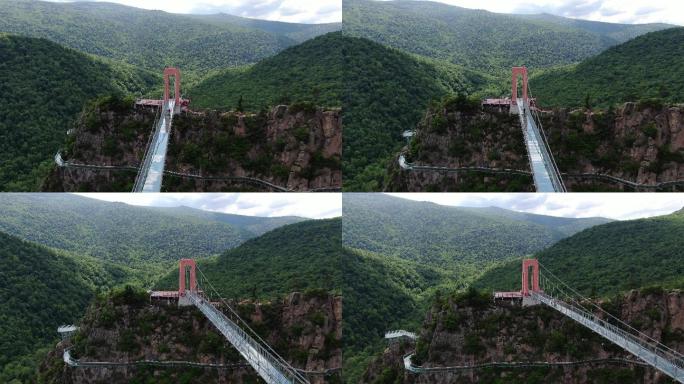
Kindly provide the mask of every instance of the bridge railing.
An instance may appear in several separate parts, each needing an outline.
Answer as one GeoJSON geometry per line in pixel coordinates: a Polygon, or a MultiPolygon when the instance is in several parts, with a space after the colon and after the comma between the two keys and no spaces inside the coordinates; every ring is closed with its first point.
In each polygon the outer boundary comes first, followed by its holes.
{"type": "Polygon", "coordinates": [[[532,297],[537,300],[555,309],[586,326],[602,336],[626,349],[631,353],[658,369],[681,382],[684,382],[684,356],[677,352],[653,340],[646,340],[603,319],[584,309],[553,297],[541,292],[532,292],[532,297]]]}
{"type": "Polygon", "coordinates": [[[264,380],[270,383],[284,384],[288,383],[305,384],[310,383],[305,377],[271,349],[263,345],[235,323],[243,322],[230,307],[228,314],[219,310],[204,297],[195,292],[188,291],[186,295],[196,307],[202,311],[207,317],[231,343],[250,364],[264,380]]]}

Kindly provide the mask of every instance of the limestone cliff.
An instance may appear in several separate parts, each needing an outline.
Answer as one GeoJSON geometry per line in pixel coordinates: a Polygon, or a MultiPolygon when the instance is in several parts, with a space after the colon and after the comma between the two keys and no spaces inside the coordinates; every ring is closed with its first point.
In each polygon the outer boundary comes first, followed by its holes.
{"type": "MultiPolygon", "coordinates": [[[[340,110],[324,110],[308,104],[275,107],[269,111],[254,113],[204,111],[200,112],[186,111],[175,117],[166,160],[166,170],[183,175],[166,174],[162,187],[163,191],[255,191],[270,190],[267,186],[248,182],[249,178],[259,179],[287,190],[298,191],[341,189],[341,152],[342,134],[340,110]]],[[[111,100],[105,100],[85,108],[74,129],[70,131],[63,157],[72,167],[56,167],[44,182],[43,191],[130,191],[143,158],[155,120],[155,111],[148,107],[134,106],[111,100]],[[101,166],[114,166],[110,170],[101,166]],[[78,165],[97,166],[91,168],[78,165]]]]}
{"type": "MultiPolygon", "coordinates": [[[[371,383],[391,382],[396,383],[564,383],[570,384],[605,383],[669,383],[670,379],[650,367],[632,364],[611,364],[604,361],[588,362],[572,366],[504,369],[494,368],[423,374],[412,374],[404,370],[402,356],[415,351],[413,363],[425,367],[448,367],[500,362],[582,362],[606,358],[635,359],[630,354],[552,309],[544,306],[520,307],[495,305],[489,295],[468,294],[460,296],[438,299],[426,317],[416,346],[405,343],[392,344],[371,364],[362,382],[371,383]]],[[[651,337],[678,351],[684,350],[684,292],[664,292],[657,290],[648,290],[642,292],[634,291],[608,302],[601,303],[602,307],[651,337]]]]}
{"type": "MultiPolygon", "coordinates": [[[[574,191],[599,190],[631,190],[632,188],[603,179],[590,179],[582,174],[604,174],[639,184],[652,185],[667,182],[684,180],[684,105],[665,105],[655,102],[625,103],[618,109],[599,111],[557,109],[541,113],[542,124],[549,139],[549,144],[569,190],[574,191]]],[[[517,116],[508,115],[508,111],[461,104],[456,106],[446,103],[430,110],[418,127],[415,137],[404,152],[413,164],[453,168],[468,167],[502,168],[529,171],[523,137],[517,116]]],[[[417,171],[405,172],[393,160],[386,189],[394,191],[449,190],[533,191],[532,178],[527,176],[485,174],[473,172],[453,173],[417,171]]],[[[662,190],[673,190],[672,186],[662,190]]]]}
{"type": "MultiPolygon", "coordinates": [[[[248,366],[238,353],[196,308],[173,305],[151,304],[146,296],[137,294],[99,299],[89,310],[81,322],[79,331],[71,340],[60,342],[42,363],[39,372],[39,383],[114,383],[149,382],[153,378],[155,383],[252,383],[261,382],[252,368],[248,366]],[[163,362],[178,361],[205,364],[218,364],[222,367],[176,365],[172,366],[129,365],[103,368],[69,367],[62,361],[64,348],[71,348],[72,355],[80,361],[129,363],[150,360],[163,362]]],[[[319,293],[308,294],[294,293],[283,300],[257,303],[246,301],[231,304],[250,325],[273,348],[296,368],[306,371],[312,383],[336,383],[341,381],[339,369],[341,365],[341,323],[342,307],[341,298],[319,293]]]]}

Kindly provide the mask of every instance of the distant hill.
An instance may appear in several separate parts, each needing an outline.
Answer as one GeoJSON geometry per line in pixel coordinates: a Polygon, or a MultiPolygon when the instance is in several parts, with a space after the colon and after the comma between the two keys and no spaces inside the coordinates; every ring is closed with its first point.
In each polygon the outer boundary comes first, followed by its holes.
{"type": "Polygon", "coordinates": [[[55,248],[136,267],[144,267],[151,272],[162,269],[182,258],[198,258],[219,254],[267,231],[277,226],[302,220],[298,218],[269,219],[265,218],[247,220],[240,216],[233,217],[229,215],[205,213],[193,210],[172,208],[167,209],[139,207],[90,199],[74,195],[56,194],[0,194],[0,230],[33,242],[55,248]]]}
{"type": "MultiPolygon", "coordinates": [[[[38,191],[41,183],[53,161],[53,157],[65,139],[67,131],[87,101],[98,96],[108,94],[141,94],[160,82],[159,76],[127,65],[99,59],[61,46],[46,40],[9,35],[0,33],[0,83],[2,87],[0,94],[0,169],[0,191],[38,191]]],[[[7,2],[0,1],[0,14],[4,13],[7,2]]],[[[0,17],[0,25],[7,20],[0,17]]]]}
{"type": "MultiPolygon", "coordinates": [[[[216,289],[223,297],[240,299],[245,298],[272,299],[296,291],[302,292],[314,290],[340,291],[342,286],[340,267],[341,237],[342,220],[338,218],[326,220],[311,220],[284,226],[248,241],[236,248],[228,251],[217,257],[198,261],[198,267],[216,289]]],[[[176,266],[162,279],[156,285],[156,289],[178,289],[178,270],[176,266]]]]}
{"type": "Polygon", "coordinates": [[[576,65],[551,70],[532,77],[530,87],[542,106],[584,107],[588,95],[592,106],[607,107],[623,102],[636,101],[653,98],[658,98],[669,102],[684,103],[684,28],[673,28],[643,35],[586,60],[576,65]]]}
{"type": "Polygon", "coordinates": [[[0,382],[13,382],[12,378],[28,383],[33,376],[32,361],[31,356],[57,338],[56,329],[59,325],[74,323],[78,320],[89,303],[96,289],[114,285],[123,281],[127,273],[125,269],[85,258],[73,258],[24,241],[0,232],[0,280],[0,332],[3,336],[0,340],[0,382]]]}
{"type": "Polygon", "coordinates": [[[348,40],[342,37],[340,33],[329,33],[285,50],[252,66],[226,69],[205,79],[187,92],[194,108],[237,109],[242,98],[242,109],[254,111],[279,104],[287,104],[304,101],[313,102],[321,106],[340,107],[344,87],[345,73],[343,56],[344,49],[348,47],[348,40]]]}
{"type": "MultiPolygon", "coordinates": [[[[559,242],[546,250],[539,252],[536,256],[547,269],[573,288],[586,295],[599,296],[613,295],[631,289],[660,285],[668,287],[684,287],[684,239],[681,235],[684,230],[684,210],[670,215],[643,219],[609,223],[587,229],[559,242]]],[[[499,290],[520,289],[520,261],[512,261],[504,265],[494,269],[485,274],[475,283],[475,287],[499,290]]]]}
{"type": "Polygon", "coordinates": [[[609,221],[601,218],[583,219],[561,218],[511,212],[505,210],[488,208],[467,208],[443,206],[432,203],[414,201],[378,194],[345,194],[343,198],[343,214],[345,219],[343,235],[344,245],[460,272],[464,277],[479,273],[479,269],[491,263],[535,253],[580,230],[609,221]]]}
{"type": "Polygon", "coordinates": [[[663,24],[639,25],[619,25],[586,21],[576,21],[548,15],[526,16],[494,13],[451,6],[442,3],[423,1],[389,1],[349,0],[344,2],[344,31],[352,36],[365,37],[380,43],[414,53],[450,62],[494,74],[508,72],[513,65],[524,65],[534,68],[573,63],[594,55],[613,45],[619,44],[638,34],[668,28],[663,24]]]}
{"type": "Polygon", "coordinates": [[[192,16],[145,10],[111,3],[91,2],[80,2],[68,3],[27,0],[20,1],[0,0],[0,32],[7,32],[35,37],[42,37],[84,52],[122,61],[158,72],[165,66],[178,66],[187,71],[215,69],[253,63],[270,56],[309,37],[325,32],[335,26],[317,26],[246,20],[238,17],[224,15],[204,16],[192,16]]]}

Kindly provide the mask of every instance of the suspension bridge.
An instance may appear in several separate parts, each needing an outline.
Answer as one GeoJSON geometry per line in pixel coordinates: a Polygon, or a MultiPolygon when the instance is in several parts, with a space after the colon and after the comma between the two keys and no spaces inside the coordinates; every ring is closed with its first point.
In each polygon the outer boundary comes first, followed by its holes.
{"type": "Polygon", "coordinates": [[[159,102],[155,100],[144,100],[137,103],[148,105],[159,105],[154,124],[154,131],[150,138],[143,160],[134,184],[133,191],[138,193],[142,192],[151,193],[160,192],[161,188],[168,145],[171,134],[173,120],[173,116],[180,113],[182,100],[180,95],[181,77],[180,71],[176,68],[166,68],[164,72],[164,91],[163,100],[159,102]],[[170,78],[174,76],[174,98],[170,99],[170,78]]]}
{"type": "MultiPolygon", "coordinates": [[[[184,259],[179,261],[179,291],[155,291],[150,294],[151,300],[172,301],[177,301],[179,306],[195,306],[221,334],[239,353],[250,367],[268,384],[311,384],[307,376],[318,376],[332,374],[337,370],[332,369],[321,372],[306,371],[295,368],[281,356],[249,326],[227,302],[220,296],[218,292],[192,259],[184,259]]],[[[90,362],[73,359],[70,349],[65,349],[63,358],[65,363],[71,367],[92,368],[151,365],[156,366],[192,366],[225,369],[245,366],[245,364],[232,364],[228,365],[212,364],[202,364],[176,361],[164,362],[149,360],[129,363],[115,362],[90,362]]],[[[59,327],[65,333],[74,331],[74,326],[59,327]]]]}

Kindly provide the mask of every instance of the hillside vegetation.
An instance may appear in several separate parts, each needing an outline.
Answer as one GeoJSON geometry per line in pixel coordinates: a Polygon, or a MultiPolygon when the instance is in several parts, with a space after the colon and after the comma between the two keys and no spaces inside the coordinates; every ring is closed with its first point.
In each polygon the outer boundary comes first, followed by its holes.
{"type": "Polygon", "coordinates": [[[165,66],[178,66],[186,71],[204,71],[253,63],[270,56],[310,36],[325,32],[329,27],[250,21],[224,15],[204,16],[191,16],[146,10],[109,3],[88,2],[60,3],[29,0],[25,1],[1,0],[0,5],[0,31],[48,39],[80,51],[122,61],[158,72],[165,66]]]}
{"type": "Polygon", "coordinates": [[[346,84],[343,102],[344,112],[344,166],[345,189],[351,191],[374,191],[381,190],[390,156],[399,149],[404,141],[401,135],[406,130],[413,129],[423,116],[428,105],[434,100],[438,100],[452,93],[471,93],[488,88],[492,81],[490,77],[458,66],[405,53],[362,38],[344,37],[343,53],[346,84]]]}
{"type": "Polygon", "coordinates": [[[349,44],[339,33],[331,33],[290,48],[276,55],[251,66],[224,70],[206,79],[188,91],[194,107],[198,108],[231,109],[240,109],[255,111],[275,105],[308,101],[320,106],[337,107],[341,106],[341,99],[344,86],[344,70],[343,50],[349,44]]]}
{"type": "Polygon", "coordinates": [[[56,328],[61,325],[73,323],[78,320],[96,291],[122,283],[129,278],[129,271],[123,267],[118,267],[92,259],[65,255],[0,232],[0,281],[0,332],[3,336],[0,340],[0,382],[9,383],[14,379],[29,383],[35,369],[35,355],[57,337],[56,328]]]}
{"type": "Polygon", "coordinates": [[[541,104],[545,106],[584,107],[588,101],[590,106],[608,107],[623,102],[636,101],[655,98],[670,102],[684,103],[684,28],[673,28],[647,34],[613,48],[573,66],[562,67],[539,74],[531,79],[531,88],[541,104]]]}
{"type": "MultiPolygon", "coordinates": [[[[561,241],[536,255],[542,265],[574,289],[586,295],[597,296],[611,296],[627,290],[657,285],[668,287],[684,287],[684,239],[680,235],[684,229],[684,210],[674,214],[658,217],[610,223],[587,229],[561,241]]],[[[519,289],[520,261],[516,260],[494,269],[483,275],[474,285],[477,287],[495,290],[506,290],[519,289]]]]}
{"type": "Polygon", "coordinates": [[[262,217],[262,226],[254,223],[236,224],[243,220],[238,217],[234,224],[227,223],[227,216],[203,213],[199,214],[189,210],[138,207],[117,203],[111,203],[70,195],[22,194],[0,194],[0,230],[43,245],[101,259],[143,268],[150,273],[164,269],[181,258],[196,258],[219,254],[273,228],[271,223],[284,224],[301,220],[296,218],[274,220],[262,217]],[[213,216],[212,220],[207,220],[207,216],[213,216]]]}
{"type": "MultiPolygon", "coordinates": [[[[322,290],[340,292],[342,285],[340,269],[341,233],[342,220],[338,219],[312,220],[284,226],[248,241],[236,248],[230,250],[215,258],[199,260],[198,267],[219,293],[226,298],[237,298],[272,299],[295,291],[302,292],[322,290]]],[[[156,284],[157,289],[178,289],[178,269],[176,267],[156,284]]]]}
{"type": "Polygon", "coordinates": [[[344,31],[353,36],[368,38],[380,43],[409,52],[446,61],[493,74],[503,74],[508,72],[512,66],[523,65],[534,68],[573,63],[594,55],[613,45],[623,42],[638,34],[666,28],[665,24],[637,25],[625,25],[573,20],[548,15],[526,16],[493,13],[481,10],[466,9],[435,2],[417,1],[390,1],[350,0],[344,2],[344,31]]]}
{"type": "MultiPolygon", "coordinates": [[[[87,101],[103,94],[141,94],[160,81],[158,76],[129,66],[99,59],[60,46],[47,40],[15,36],[0,33],[0,83],[2,87],[0,94],[0,175],[0,191],[38,191],[41,183],[53,161],[54,155],[64,141],[67,131],[87,101]]],[[[0,15],[5,6],[0,3],[0,15]]],[[[5,19],[0,16],[0,23],[5,19]]]]}
{"type": "Polygon", "coordinates": [[[412,201],[385,195],[365,194],[348,194],[343,197],[343,212],[345,219],[343,230],[343,243],[347,246],[393,256],[459,272],[463,277],[476,275],[481,268],[491,263],[534,253],[582,229],[609,221],[605,219],[580,219],[556,218],[527,214],[515,213],[493,208],[478,209],[442,206],[433,203],[412,201]]]}

